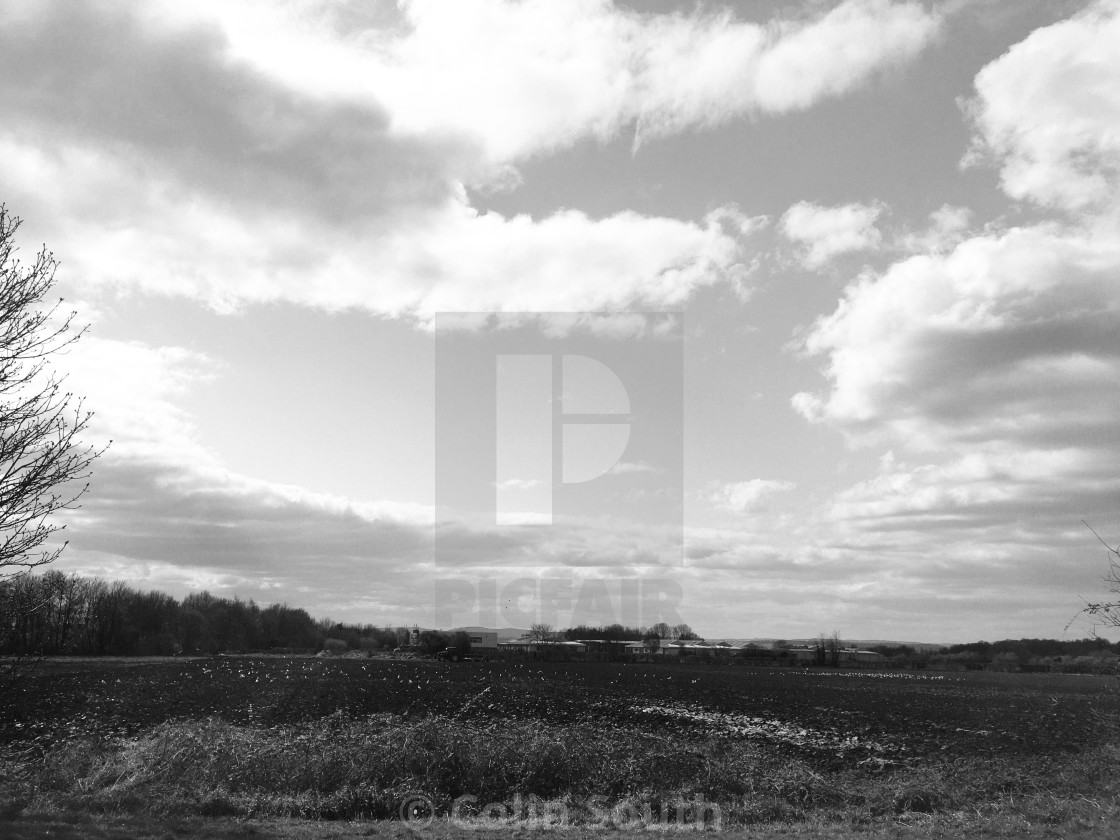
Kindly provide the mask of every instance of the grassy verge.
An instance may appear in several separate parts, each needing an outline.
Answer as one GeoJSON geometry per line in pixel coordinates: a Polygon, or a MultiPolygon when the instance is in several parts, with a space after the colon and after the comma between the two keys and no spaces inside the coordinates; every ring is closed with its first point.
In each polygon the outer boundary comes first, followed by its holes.
{"type": "MultiPolygon", "coordinates": [[[[597,726],[562,726],[511,721],[476,729],[440,716],[411,721],[391,716],[352,720],[337,714],[311,723],[269,728],[239,726],[216,720],[163,724],[134,739],[75,737],[36,751],[6,756],[0,770],[0,835],[21,838],[55,822],[54,836],[67,836],[66,822],[88,820],[82,837],[113,837],[114,824],[131,826],[132,836],[144,836],[146,820],[177,822],[208,819],[212,830],[236,832],[265,818],[258,837],[282,837],[286,819],[339,821],[315,831],[422,831],[438,836],[479,836],[490,829],[521,834],[560,822],[576,833],[613,825],[633,830],[643,818],[675,830],[682,814],[686,828],[698,813],[725,830],[750,829],[751,837],[860,835],[875,836],[901,829],[929,836],[1045,836],[1044,828],[1101,837],[1120,822],[1120,748],[1108,745],[1058,758],[1020,756],[958,759],[889,766],[804,759],[744,741],[636,733],[597,726]],[[401,818],[401,802],[419,796],[435,810],[431,823],[422,812],[410,823],[367,823],[401,818]],[[686,805],[702,797],[707,806],[686,805]]],[[[358,834],[304,834],[300,837],[371,836],[358,834]]]]}
{"type": "MultiPolygon", "coordinates": [[[[60,815],[26,817],[14,822],[0,822],[0,831],[7,840],[247,840],[358,840],[362,838],[384,838],[388,840],[536,840],[601,840],[604,831],[583,826],[567,829],[502,829],[482,830],[441,824],[419,831],[393,822],[314,822],[287,819],[177,818],[155,818],[142,815],[60,815]]],[[[1059,824],[1034,822],[1014,815],[997,814],[980,817],[965,815],[935,815],[917,820],[878,823],[871,826],[850,825],[813,819],[798,823],[725,828],[722,836],[769,840],[914,840],[919,837],[940,840],[968,840],[972,838],[1007,838],[1015,840],[1037,840],[1057,838],[1115,838],[1114,823],[1093,817],[1059,824]]],[[[634,840],[651,837],[651,830],[609,829],[609,836],[617,840],[634,840]]],[[[659,832],[653,836],[678,834],[672,830],[659,832]]]]}

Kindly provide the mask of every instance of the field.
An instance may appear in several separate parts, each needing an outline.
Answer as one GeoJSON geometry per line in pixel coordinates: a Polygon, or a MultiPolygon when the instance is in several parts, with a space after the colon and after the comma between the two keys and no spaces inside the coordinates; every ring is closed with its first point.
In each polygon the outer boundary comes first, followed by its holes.
{"type": "Polygon", "coordinates": [[[0,701],[0,788],[13,831],[80,814],[105,819],[210,819],[214,823],[266,819],[277,837],[282,820],[413,819],[408,828],[438,833],[464,823],[473,829],[565,823],[580,831],[614,822],[632,830],[650,822],[718,821],[721,827],[825,832],[944,831],[944,837],[997,832],[1015,836],[1108,836],[1120,814],[1120,750],[1115,725],[1120,709],[1115,678],[1075,675],[850,671],[582,663],[458,663],[348,659],[217,657],[186,660],[62,660],[43,663],[0,701]],[[411,796],[417,808],[400,811],[411,796]]]}

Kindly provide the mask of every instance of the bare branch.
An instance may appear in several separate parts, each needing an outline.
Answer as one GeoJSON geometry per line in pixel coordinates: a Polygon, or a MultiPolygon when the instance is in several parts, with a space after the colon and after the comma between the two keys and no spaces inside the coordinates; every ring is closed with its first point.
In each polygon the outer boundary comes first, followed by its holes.
{"type": "Polygon", "coordinates": [[[91,463],[104,451],[81,443],[81,437],[92,417],[83,400],[64,389],[65,377],[54,374],[51,360],[69,351],[87,330],[74,328],[75,312],[64,313],[61,300],[49,301],[58,261],[44,247],[29,266],[16,259],[15,235],[21,222],[0,205],[0,580],[55,561],[65,546],[46,545],[61,528],[51,516],[61,511],[75,508],[87,489],[91,463]]]}
{"type": "MultiPolygon", "coordinates": [[[[1112,601],[1083,601],[1084,605],[1066,626],[1066,631],[1079,617],[1087,616],[1099,624],[1120,628],[1120,600],[1112,601]]],[[[1087,522],[1081,520],[1105,548],[1109,565],[1109,572],[1101,578],[1108,587],[1108,591],[1113,595],[1120,596],[1120,546],[1116,547],[1110,546],[1087,522]]]]}

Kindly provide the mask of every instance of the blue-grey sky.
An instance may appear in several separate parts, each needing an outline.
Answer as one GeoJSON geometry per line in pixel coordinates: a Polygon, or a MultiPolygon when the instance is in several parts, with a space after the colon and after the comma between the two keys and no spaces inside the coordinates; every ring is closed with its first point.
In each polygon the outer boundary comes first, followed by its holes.
{"type": "MultiPolygon", "coordinates": [[[[58,567],[181,594],[203,588],[365,623],[433,623],[433,580],[447,572],[433,555],[437,312],[679,312],[684,399],[659,418],[681,417],[683,562],[668,568],[650,559],[660,531],[620,510],[581,518],[562,538],[528,525],[504,529],[458,510],[443,537],[462,580],[560,579],[621,594],[620,579],[671,580],[681,593],[680,616],[706,637],[802,637],[835,630],[843,637],[943,641],[1062,634],[1084,597],[1100,594],[1105,554],[1081,520],[1120,543],[1120,2],[848,0],[777,3],[437,0],[145,3],[8,0],[0,10],[0,200],[20,218],[24,256],[46,243],[60,260],[59,289],[92,329],[60,365],[96,414],[91,439],[113,439],[82,509],[67,516],[68,548],[58,567]]],[[[632,451],[610,479],[634,499],[667,473],[632,451]]],[[[511,617],[511,625],[540,607],[529,597],[511,617]]],[[[596,601],[601,620],[629,617],[596,601]]],[[[506,487],[531,486],[510,471],[506,487]]]]}

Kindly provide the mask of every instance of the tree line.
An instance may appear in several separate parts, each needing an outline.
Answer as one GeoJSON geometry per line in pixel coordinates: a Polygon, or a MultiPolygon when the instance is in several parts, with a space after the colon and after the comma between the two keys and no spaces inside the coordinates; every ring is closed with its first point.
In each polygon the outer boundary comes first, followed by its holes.
{"type": "MultiPolygon", "coordinates": [[[[191,594],[179,600],[163,592],[138,590],[123,583],[51,570],[41,574],[26,574],[0,579],[0,655],[142,655],[211,654],[221,652],[312,652],[323,650],[337,654],[352,650],[373,651],[407,647],[432,654],[451,646],[469,651],[469,636],[416,628],[343,623],[313,618],[306,610],[279,603],[262,607],[253,601],[215,596],[205,591],[191,594]]],[[[667,639],[696,638],[688,625],[635,628],[617,624],[604,627],[579,626],[555,633],[550,626],[533,626],[544,638],[599,639],[619,642],[644,640],[652,636],[667,639]]]]}
{"type": "MultiPolygon", "coordinates": [[[[344,653],[349,650],[376,651],[412,645],[431,654],[448,647],[469,647],[464,635],[408,627],[345,623],[313,618],[306,610],[283,604],[261,606],[251,600],[215,596],[207,592],[192,593],[180,600],[159,591],[145,591],[119,583],[52,570],[39,574],[24,574],[0,580],[0,655],[162,655],[260,651],[344,653]]],[[[896,665],[929,666],[957,664],[967,667],[1001,660],[1027,668],[1053,657],[1091,657],[1120,652],[1120,646],[1099,638],[1060,640],[1034,638],[957,644],[934,650],[885,645],[872,647],[896,665]]],[[[698,638],[688,625],[641,627],[614,626],[579,626],[556,632],[549,625],[535,625],[533,630],[544,638],[602,640],[611,642],[688,640],[698,638]]],[[[819,657],[827,665],[841,644],[835,633],[816,640],[819,657]]]]}
{"type": "Polygon", "coordinates": [[[1120,654],[1120,642],[1112,643],[1100,637],[1088,637],[1079,639],[1061,640],[1032,638],[1008,639],[992,642],[982,641],[953,644],[935,650],[917,648],[907,645],[877,645],[869,648],[889,657],[929,658],[935,656],[946,656],[979,661],[1002,655],[1013,655],[1025,663],[1034,657],[1090,656],[1104,652],[1120,654]]]}
{"type": "Polygon", "coordinates": [[[305,610],[280,603],[262,607],[251,600],[219,597],[206,592],[193,593],[180,600],[159,591],[141,591],[125,584],[51,570],[43,574],[26,574],[0,580],[0,655],[164,655],[256,651],[303,651],[359,649],[378,650],[409,643],[411,629],[337,623],[327,619],[313,619],[305,610]]]}

